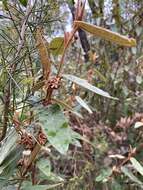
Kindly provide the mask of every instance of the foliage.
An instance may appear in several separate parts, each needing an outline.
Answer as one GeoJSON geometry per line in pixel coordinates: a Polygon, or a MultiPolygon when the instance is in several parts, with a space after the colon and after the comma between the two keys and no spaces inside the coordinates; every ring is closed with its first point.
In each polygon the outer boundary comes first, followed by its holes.
{"type": "Polygon", "coordinates": [[[143,183],[142,152],[142,136],[143,114],[137,112],[142,112],[142,51],[142,10],[143,6],[142,2],[135,0],[128,1],[114,0],[107,2],[107,0],[89,1],[87,6],[86,1],[78,0],[74,6],[73,1],[19,0],[8,1],[1,1],[2,16],[0,15],[0,88],[0,139],[1,143],[0,152],[0,189],[33,190],[31,189],[45,190],[50,189],[81,190],[108,189],[112,190],[129,189],[142,189],[143,183]],[[71,13],[73,18],[73,23],[67,23],[71,13]],[[65,28],[71,24],[71,31],[66,33],[65,28]]]}

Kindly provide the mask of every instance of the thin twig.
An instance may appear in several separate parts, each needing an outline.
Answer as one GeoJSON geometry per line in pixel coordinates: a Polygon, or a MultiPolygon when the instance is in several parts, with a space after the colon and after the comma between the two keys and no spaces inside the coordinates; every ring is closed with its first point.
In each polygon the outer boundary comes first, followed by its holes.
{"type": "Polygon", "coordinates": [[[27,7],[24,20],[22,26],[20,34],[19,43],[17,49],[16,58],[18,56],[23,46],[24,42],[25,33],[27,25],[27,22],[32,10],[33,6],[31,6],[31,0],[28,0],[27,7]]]}

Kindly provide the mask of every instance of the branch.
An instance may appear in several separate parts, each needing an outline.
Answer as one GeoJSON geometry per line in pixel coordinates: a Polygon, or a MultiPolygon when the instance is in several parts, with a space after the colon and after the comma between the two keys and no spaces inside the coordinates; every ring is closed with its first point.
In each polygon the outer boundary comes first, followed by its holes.
{"type": "Polygon", "coordinates": [[[26,25],[30,14],[32,10],[33,6],[31,6],[31,0],[28,0],[26,11],[24,20],[22,26],[19,39],[19,43],[17,49],[16,58],[18,56],[23,46],[24,42],[24,38],[26,29],[26,25]]]}
{"type": "MultiPolygon", "coordinates": [[[[85,32],[86,31],[81,30],[83,29],[78,29],[79,38],[80,38],[81,45],[85,54],[84,55],[84,56],[86,63],[89,59],[89,55],[88,54],[90,50],[90,46],[88,41],[87,36],[85,32]]],[[[73,20],[75,19],[75,8],[73,2],[70,3],[72,4],[68,4],[70,10],[72,14],[73,20]]]]}

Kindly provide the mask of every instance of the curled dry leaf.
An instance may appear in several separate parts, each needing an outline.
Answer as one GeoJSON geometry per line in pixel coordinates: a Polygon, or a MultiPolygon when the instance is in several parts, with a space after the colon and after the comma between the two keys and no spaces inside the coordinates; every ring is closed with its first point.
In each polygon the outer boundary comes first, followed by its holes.
{"type": "Polygon", "coordinates": [[[94,25],[92,25],[82,21],[76,21],[74,22],[75,26],[76,26],[96,36],[112,42],[122,46],[131,47],[136,46],[136,40],[133,38],[129,38],[125,36],[121,35],[117,33],[101,27],[94,25]]]}
{"type": "Polygon", "coordinates": [[[39,28],[37,28],[36,35],[37,48],[39,52],[41,62],[43,69],[43,75],[45,79],[48,79],[49,77],[51,66],[51,62],[49,56],[48,49],[47,51],[46,41],[42,35],[41,29],[39,28]]]}

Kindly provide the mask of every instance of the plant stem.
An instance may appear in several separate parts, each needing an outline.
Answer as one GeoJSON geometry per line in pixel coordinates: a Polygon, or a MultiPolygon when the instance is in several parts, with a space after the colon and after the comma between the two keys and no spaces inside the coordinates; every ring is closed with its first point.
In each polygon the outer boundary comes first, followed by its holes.
{"type": "Polygon", "coordinates": [[[73,27],[73,31],[72,29],[71,35],[65,45],[62,56],[59,67],[57,74],[57,77],[59,77],[62,67],[64,63],[64,60],[66,52],[70,44],[71,43],[74,36],[74,35],[78,29],[78,27],[74,26],[73,27]]]}

